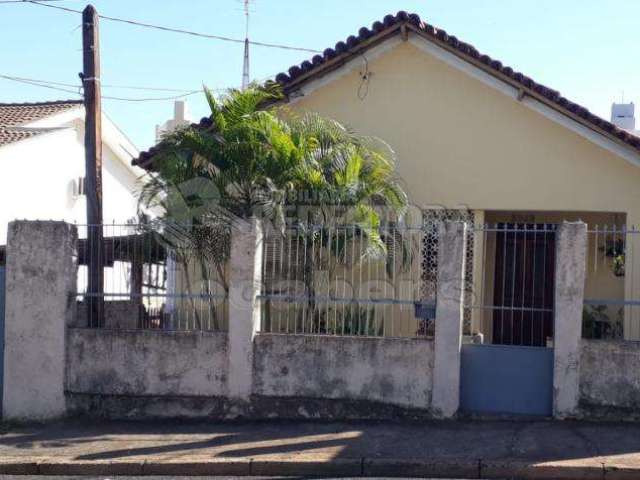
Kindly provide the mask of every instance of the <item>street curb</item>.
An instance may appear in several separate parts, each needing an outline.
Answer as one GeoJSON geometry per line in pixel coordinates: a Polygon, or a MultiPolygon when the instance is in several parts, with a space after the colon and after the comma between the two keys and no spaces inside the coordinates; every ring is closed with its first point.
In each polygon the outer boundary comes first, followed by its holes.
{"type": "Polygon", "coordinates": [[[640,476],[640,468],[604,464],[593,461],[569,461],[542,463],[532,463],[519,460],[493,461],[462,459],[443,459],[343,458],[315,459],[309,455],[297,458],[294,454],[289,460],[281,457],[253,459],[249,458],[219,458],[203,457],[187,460],[173,460],[151,459],[135,461],[92,461],[69,458],[47,458],[37,461],[23,461],[18,458],[0,458],[0,475],[120,475],[143,476],[156,475],[179,476],[280,476],[397,477],[443,477],[467,479],[485,479],[514,478],[530,480],[637,480],[640,476]]]}
{"type": "Polygon", "coordinates": [[[551,480],[601,480],[605,477],[602,463],[590,462],[587,464],[579,462],[572,462],[568,464],[540,463],[537,464],[528,462],[518,461],[482,461],[481,472],[481,478],[492,479],[502,479],[507,478],[551,480]]]}
{"type": "Polygon", "coordinates": [[[250,475],[263,476],[328,476],[360,476],[362,472],[363,459],[331,459],[326,461],[308,458],[298,459],[293,458],[289,460],[275,459],[260,459],[251,461],[250,475]]]}
{"type": "Polygon", "coordinates": [[[362,475],[370,477],[439,477],[462,478],[480,478],[480,474],[479,461],[475,460],[417,459],[400,460],[389,458],[388,459],[381,458],[377,459],[365,459],[363,463],[363,470],[362,475]]]}
{"type": "Polygon", "coordinates": [[[109,461],[81,461],[65,459],[49,459],[38,462],[37,467],[37,474],[42,475],[143,475],[143,462],[109,461]]]}
{"type": "Polygon", "coordinates": [[[212,458],[209,457],[200,459],[167,461],[157,460],[148,460],[143,463],[142,475],[195,476],[246,476],[251,475],[251,458],[226,459],[212,458]]]}

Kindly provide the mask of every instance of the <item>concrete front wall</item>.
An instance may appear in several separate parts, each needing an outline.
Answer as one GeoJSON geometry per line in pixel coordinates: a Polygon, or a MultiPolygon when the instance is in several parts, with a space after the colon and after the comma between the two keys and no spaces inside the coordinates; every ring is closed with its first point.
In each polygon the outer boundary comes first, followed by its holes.
{"type": "Polygon", "coordinates": [[[254,394],[277,397],[299,397],[373,401],[413,408],[427,409],[431,406],[434,354],[433,341],[424,339],[392,339],[345,337],[335,338],[324,336],[272,335],[264,334],[255,337],[254,354],[254,394]]]}
{"type": "Polygon", "coordinates": [[[67,333],[67,366],[66,391],[71,393],[138,396],[225,396],[227,391],[228,363],[228,348],[227,335],[223,333],[141,331],[68,328],[67,333]]]}
{"type": "Polygon", "coordinates": [[[583,407],[605,407],[614,411],[618,409],[625,411],[635,411],[637,416],[640,412],[640,342],[634,342],[597,340],[583,340],[581,350],[580,375],[580,402],[583,407]]]}

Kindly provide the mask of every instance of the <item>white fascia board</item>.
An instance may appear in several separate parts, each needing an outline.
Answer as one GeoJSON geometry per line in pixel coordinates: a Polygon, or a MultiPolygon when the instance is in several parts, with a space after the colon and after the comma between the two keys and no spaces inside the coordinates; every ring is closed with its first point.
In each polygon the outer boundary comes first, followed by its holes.
{"type": "Polygon", "coordinates": [[[65,127],[51,127],[47,130],[42,130],[36,135],[18,140],[2,145],[0,145],[0,149],[3,149],[3,153],[9,151],[12,149],[18,149],[26,144],[40,141],[43,139],[52,135],[60,134],[60,133],[68,131],[74,127],[70,126],[67,126],[65,127]]]}
{"type": "MultiPolygon", "coordinates": [[[[143,169],[131,165],[131,161],[139,156],[139,150],[131,141],[103,111],[102,118],[102,139],[104,144],[112,151],[114,155],[126,168],[129,171],[137,177],[141,177],[146,173],[143,169]]],[[[85,118],[84,106],[80,104],[75,107],[60,113],[49,116],[24,125],[24,127],[37,128],[83,127],[83,123],[85,118]]]]}
{"type": "Polygon", "coordinates": [[[117,125],[103,112],[102,119],[102,129],[103,141],[111,150],[118,159],[124,164],[127,169],[138,177],[142,177],[146,172],[142,169],[131,164],[131,161],[139,156],[139,150],[117,125]]]}
{"type": "Polygon", "coordinates": [[[79,104],[74,107],[59,113],[58,113],[21,125],[22,127],[35,128],[55,128],[73,126],[72,123],[80,118],[84,118],[84,109],[82,104],[79,104]]]}

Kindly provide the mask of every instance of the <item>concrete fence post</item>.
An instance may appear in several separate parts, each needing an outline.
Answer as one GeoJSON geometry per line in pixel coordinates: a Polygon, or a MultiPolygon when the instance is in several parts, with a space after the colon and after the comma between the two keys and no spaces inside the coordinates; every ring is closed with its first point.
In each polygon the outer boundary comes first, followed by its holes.
{"type": "Polygon", "coordinates": [[[585,223],[579,222],[571,223],[565,222],[558,227],[556,237],[554,320],[554,364],[553,387],[553,415],[557,418],[566,418],[574,416],[577,412],[579,396],[580,346],[581,348],[582,321],[586,260],[587,229],[585,223]]]}
{"type": "Polygon", "coordinates": [[[260,222],[256,218],[247,220],[238,220],[234,225],[232,231],[230,259],[229,294],[229,358],[228,389],[230,398],[238,400],[248,400],[252,392],[253,364],[253,339],[260,326],[260,302],[258,298],[261,288],[263,236],[260,222]]]}
{"type": "Polygon", "coordinates": [[[459,222],[444,222],[439,225],[437,288],[434,349],[435,354],[434,363],[432,407],[436,416],[448,419],[458,412],[460,397],[460,373],[463,315],[464,282],[466,239],[466,224],[459,222]]]}
{"type": "Polygon", "coordinates": [[[4,419],[25,420],[44,420],[62,416],[66,413],[64,392],[65,372],[65,328],[72,314],[76,277],[76,254],[77,234],[74,226],[61,222],[15,221],[9,224],[7,249],[6,274],[5,335],[3,412],[4,419]]]}

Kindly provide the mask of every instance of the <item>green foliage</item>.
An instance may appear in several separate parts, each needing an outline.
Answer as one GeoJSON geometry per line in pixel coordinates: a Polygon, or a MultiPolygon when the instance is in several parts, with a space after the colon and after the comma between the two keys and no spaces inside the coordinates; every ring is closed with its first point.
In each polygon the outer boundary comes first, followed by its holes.
{"type": "MultiPolygon", "coordinates": [[[[403,262],[411,261],[401,235],[385,233],[385,223],[399,220],[407,207],[407,197],[394,175],[394,152],[383,141],[359,135],[337,122],[312,113],[300,116],[275,105],[282,97],[281,92],[272,86],[253,86],[243,91],[232,90],[218,99],[205,87],[205,95],[211,112],[209,126],[187,126],[166,135],[156,149],[152,162],[152,172],[148,174],[139,198],[141,207],[158,211],[167,231],[178,230],[181,235],[172,235],[166,240],[184,263],[194,258],[204,266],[213,261],[221,273],[226,256],[214,250],[219,241],[212,242],[197,233],[208,232],[199,227],[207,226],[218,239],[226,239],[224,228],[236,219],[255,217],[268,221],[284,234],[286,225],[294,225],[300,242],[309,250],[314,237],[330,238],[322,233],[327,224],[352,226],[349,236],[325,246],[340,259],[348,242],[357,237],[366,245],[362,257],[387,258],[387,271],[392,275],[403,262]]],[[[311,258],[305,267],[304,282],[309,293],[309,313],[314,311],[313,279],[315,267],[311,252],[307,250],[305,258],[311,258]]],[[[351,329],[356,320],[344,319],[345,328],[351,329]]]]}
{"type": "Polygon", "coordinates": [[[583,309],[583,322],[582,326],[584,338],[595,339],[615,339],[622,338],[623,334],[623,317],[624,313],[623,308],[618,309],[615,318],[612,318],[612,312],[610,312],[606,305],[585,305],[583,309]]]}
{"type": "Polygon", "coordinates": [[[322,224],[339,219],[345,224],[356,225],[358,233],[367,238],[367,255],[382,255],[389,247],[396,248],[393,237],[383,238],[379,228],[387,217],[396,219],[402,215],[407,205],[407,197],[394,176],[394,152],[380,140],[358,135],[337,122],[311,113],[299,117],[284,109],[271,106],[283,97],[274,86],[253,86],[243,91],[232,90],[218,99],[205,87],[205,93],[211,112],[211,126],[188,126],[166,135],[158,146],[152,162],[154,172],[148,175],[140,195],[140,205],[161,212],[164,220],[177,224],[228,223],[235,218],[248,218],[254,216],[268,220],[282,230],[287,222],[297,226],[322,224]]]}
{"type": "Polygon", "coordinates": [[[611,269],[615,276],[622,277],[625,275],[625,262],[626,264],[625,255],[625,241],[621,238],[610,241],[608,241],[605,247],[605,253],[607,257],[611,258],[611,269]]]}

